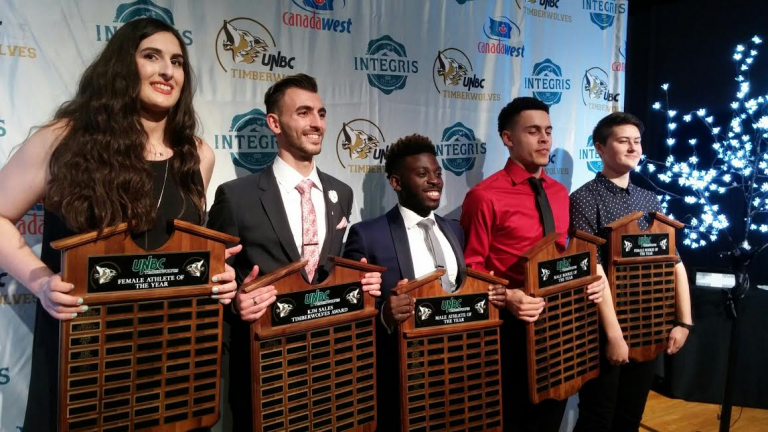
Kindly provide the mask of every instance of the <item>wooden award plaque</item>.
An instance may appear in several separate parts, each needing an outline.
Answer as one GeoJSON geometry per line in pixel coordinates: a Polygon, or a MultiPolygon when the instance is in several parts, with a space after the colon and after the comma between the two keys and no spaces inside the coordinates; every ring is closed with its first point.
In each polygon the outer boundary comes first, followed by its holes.
{"type": "Polygon", "coordinates": [[[312,285],[306,283],[300,272],[307,264],[306,260],[296,262],[257,279],[241,287],[247,292],[273,284],[278,293],[275,301],[260,319],[251,324],[253,422],[255,431],[308,431],[343,430],[371,432],[376,429],[376,394],[375,299],[363,292],[361,281],[367,272],[384,272],[386,268],[336,257],[329,257],[336,267],[322,284],[312,285]]]}
{"type": "Polygon", "coordinates": [[[608,264],[606,269],[613,292],[614,304],[618,320],[629,348],[629,358],[638,361],[647,361],[653,359],[666,348],[668,335],[674,325],[676,317],[675,288],[675,264],[678,259],[675,252],[675,230],[683,227],[683,224],[657,212],[648,213],[651,219],[647,231],[640,230],[637,222],[645,213],[635,212],[606,225],[609,239],[608,264]]]}
{"type": "Polygon", "coordinates": [[[588,285],[600,279],[596,272],[596,246],[606,242],[601,238],[578,231],[570,231],[568,247],[562,252],[558,251],[556,242],[560,234],[552,233],[540,240],[520,258],[521,265],[525,265],[524,290],[528,296],[544,298],[546,306],[536,322],[526,324],[527,369],[530,402],[537,403],[549,398],[563,400],[577,393],[584,383],[599,375],[599,326],[597,305],[589,300],[585,292],[588,285]]]}
{"type": "Polygon", "coordinates": [[[176,219],[175,230],[168,242],[158,249],[146,251],[133,242],[125,224],[107,230],[100,236],[93,232],[62,239],[52,243],[52,247],[62,251],[62,279],[75,285],[72,296],[82,297],[89,310],[60,325],[59,392],[59,431],[185,431],[196,428],[213,426],[219,419],[220,362],[222,310],[217,300],[210,298],[212,288],[211,277],[224,271],[225,243],[238,243],[237,238],[176,219]]]}
{"type": "Polygon", "coordinates": [[[394,295],[409,294],[415,299],[415,314],[398,325],[398,342],[401,431],[502,431],[501,363],[499,335],[501,322],[496,308],[491,305],[488,296],[488,284],[508,285],[508,281],[470,269],[463,285],[454,293],[445,293],[439,281],[445,270],[440,269],[393,289],[394,295]]]}

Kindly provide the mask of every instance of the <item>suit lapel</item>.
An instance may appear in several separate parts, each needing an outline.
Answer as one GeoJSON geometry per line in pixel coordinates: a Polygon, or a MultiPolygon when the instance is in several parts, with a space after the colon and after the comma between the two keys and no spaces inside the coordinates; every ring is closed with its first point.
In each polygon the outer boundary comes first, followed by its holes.
{"type": "Polygon", "coordinates": [[[409,243],[404,221],[397,205],[393,209],[388,212],[386,216],[388,221],[393,243],[401,273],[401,277],[411,280],[415,279],[413,264],[409,243]]]}
{"type": "Polygon", "coordinates": [[[456,237],[454,232],[448,224],[445,219],[435,214],[435,220],[451,246],[457,261],[458,271],[456,284],[457,288],[460,288],[465,276],[467,272],[464,260],[463,252],[460,247],[460,243],[456,237]]]}
{"type": "Polygon", "coordinates": [[[261,202],[265,212],[279,240],[283,247],[288,253],[291,263],[301,259],[301,255],[296,246],[292,232],[290,227],[279,187],[272,166],[271,166],[260,175],[259,187],[262,191],[261,198],[261,202]]]}

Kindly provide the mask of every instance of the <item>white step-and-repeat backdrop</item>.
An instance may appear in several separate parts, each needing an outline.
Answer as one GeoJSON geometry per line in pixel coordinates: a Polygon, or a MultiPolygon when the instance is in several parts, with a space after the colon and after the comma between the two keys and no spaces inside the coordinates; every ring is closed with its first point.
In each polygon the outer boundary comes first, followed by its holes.
{"type": "MultiPolygon", "coordinates": [[[[192,0],[0,0],[0,168],[33,127],[46,123],[60,104],[72,96],[81,73],[124,21],[151,15],[177,27],[189,50],[198,81],[195,106],[202,124],[200,134],[215,150],[217,161],[208,197],[211,201],[219,183],[265,169],[276,157],[276,142],[264,123],[263,92],[282,76],[302,72],[316,76],[328,114],[324,148],[317,160],[319,168],[350,184],[356,194],[352,222],[378,216],[397,203],[383,172],[383,156],[389,143],[414,132],[429,136],[436,145],[445,174],[445,194],[438,213],[458,218],[465,191],[503,166],[508,156],[497,133],[497,112],[515,96],[533,95],[550,105],[555,149],[546,171],[572,190],[592,178],[601,166],[591,142],[591,130],[600,117],[623,108],[627,0],[224,0],[214,1],[192,0]],[[232,37],[258,44],[266,51],[257,58],[225,50],[225,42],[232,37]]],[[[21,431],[30,369],[32,328],[36,298],[0,269],[0,431],[21,431]]],[[[32,247],[40,251],[43,207],[39,203],[16,224],[32,247]]]]}

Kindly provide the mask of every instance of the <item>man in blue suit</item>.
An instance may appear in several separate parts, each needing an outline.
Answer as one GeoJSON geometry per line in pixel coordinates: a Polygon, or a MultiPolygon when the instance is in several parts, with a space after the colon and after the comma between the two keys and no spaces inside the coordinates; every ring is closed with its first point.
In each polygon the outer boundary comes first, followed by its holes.
{"type": "MultiPolygon", "coordinates": [[[[449,293],[459,289],[466,276],[466,268],[463,255],[464,235],[459,223],[433,214],[439,205],[443,187],[442,170],[437,160],[435,147],[429,139],[420,135],[410,135],[399,140],[390,146],[386,154],[385,172],[398,197],[398,205],[382,216],[355,224],[350,229],[345,248],[344,257],[356,260],[366,257],[369,263],[386,267],[386,271],[382,274],[381,294],[376,304],[380,312],[377,331],[377,343],[378,431],[399,431],[399,409],[400,399],[396,383],[398,378],[396,341],[394,331],[397,325],[413,314],[414,299],[406,294],[394,297],[390,292],[395,286],[433,271],[437,268],[446,268],[446,274],[441,280],[444,290],[449,293]]],[[[496,307],[504,308],[505,288],[500,285],[489,286],[489,298],[496,307]]]]}

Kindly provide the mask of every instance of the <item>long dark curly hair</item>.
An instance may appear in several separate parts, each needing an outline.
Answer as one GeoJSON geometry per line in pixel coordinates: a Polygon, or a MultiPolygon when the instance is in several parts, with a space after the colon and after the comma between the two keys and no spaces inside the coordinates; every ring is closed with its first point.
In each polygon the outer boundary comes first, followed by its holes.
{"type": "Polygon", "coordinates": [[[205,201],[204,185],[199,180],[200,160],[197,149],[198,143],[197,133],[198,121],[193,107],[194,77],[189,63],[187,50],[179,33],[171,26],[157,19],[143,18],[126,23],[116,32],[96,59],[84,72],[74,98],[60,106],[50,124],[63,124],[65,131],[50,158],[50,179],[45,200],[46,207],[63,218],[69,227],[78,232],[103,229],[122,222],[128,222],[130,231],[136,233],[148,231],[153,225],[157,209],[152,195],[153,174],[144,153],[148,137],[140,120],[140,78],[135,57],[140,42],[158,32],[171,32],[179,42],[184,58],[182,65],[185,79],[178,102],[168,113],[164,140],[171,145],[174,153],[169,170],[181,190],[185,205],[193,205],[197,208],[201,223],[204,217],[205,201]]]}

